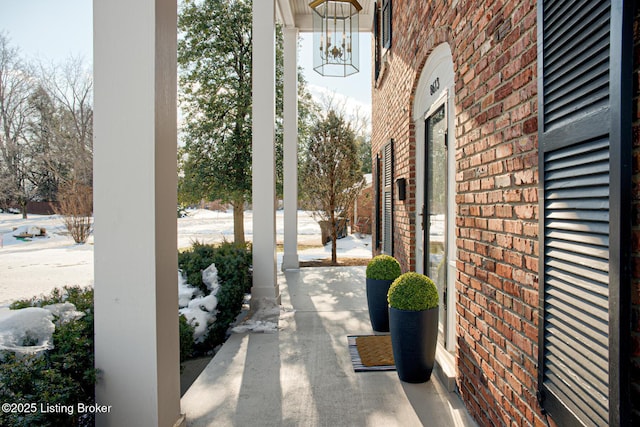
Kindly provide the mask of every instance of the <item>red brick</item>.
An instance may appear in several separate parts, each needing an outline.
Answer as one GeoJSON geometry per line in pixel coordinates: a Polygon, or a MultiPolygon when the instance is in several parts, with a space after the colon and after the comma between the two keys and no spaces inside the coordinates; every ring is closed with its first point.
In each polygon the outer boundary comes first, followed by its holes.
{"type": "MultiPolygon", "coordinates": [[[[536,357],[538,286],[538,211],[537,30],[536,2],[496,2],[478,0],[458,3],[453,8],[446,2],[399,2],[394,5],[394,42],[386,58],[385,70],[373,89],[372,150],[376,154],[391,137],[396,141],[396,176],[414,179],[409,194],[414,199],[416,192],[416,151],[419,143],[412,116],[423,112],[413,112],[419,76],[432,48],[444,42],[452,47],[455,78],[454,125],[449,131],[456,146],[448,147],[456,162],[455,202],[457,217],[449,219],[456,225],[456,278],[459,345],[457,358],[460,393],[471,414],[484,425],[534,425],[542,420],[535,398],[536,357]]],[[[415,236],[418,231],[415,202],[395,203],[395,246],[404,270],[415,264],[415,236]]],[[[636,146],[640,154],[640,126],[636,126],[636,146]]],[[[640,199],[640,176],[638,172],[636,193],[640,199]]],[[[640,284],[640,252],[637,271],[640,284]]],[[[639,213],[636,230],[640,233],[639,213]]],[[[640,303],[640,289],[635,300],[640,303]]]]}
{"type": "Polygon", "coordinates": [[[538,130],[538,126],[537,117],[534,116],[524,121],[523,126],[523,130],[525,134],[527,134],[536,133],[538,130]]]}

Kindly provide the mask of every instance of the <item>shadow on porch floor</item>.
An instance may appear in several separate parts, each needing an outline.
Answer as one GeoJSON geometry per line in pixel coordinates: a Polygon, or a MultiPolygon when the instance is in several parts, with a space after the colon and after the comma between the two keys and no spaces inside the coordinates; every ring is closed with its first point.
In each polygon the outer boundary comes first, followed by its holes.
{"type": "Polygon", "coordinates": [[[233,334],[182,398],[182,412],[187,415],[187,426],[386,426],[474,426],[458,396],[447,391],[436,376],[425,384],[411,384],[399,382],[396,372],[353,372],[346,335],[372,333],[367,312],[363,267],[330,267],[326,268],[307,268],[280,274],[278,278],[282,297],[282,308],[278,332],[273,334],[233,334]]]}

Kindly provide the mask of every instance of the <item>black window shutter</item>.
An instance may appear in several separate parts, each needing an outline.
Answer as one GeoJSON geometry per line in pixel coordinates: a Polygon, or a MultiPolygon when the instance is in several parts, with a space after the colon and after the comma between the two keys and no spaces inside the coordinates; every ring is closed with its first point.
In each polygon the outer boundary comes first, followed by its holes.
{"type": "Polygon", "coordinates": [[[392,38],[392,0],[383,0],[381,13],[382,15],[382,47],[386,49],[391,48],[392,38]]]}
{"type": "Polygon", "coordinates": [[[560,0],[543,0],[538,3],[538,56],[539,91],[540,258],[539,401],[559,425],[624,425],[628,408],[624,391],[629,386],[621,373],[629,359],[624,338],[628,308],[624,293],[628,291],[628,263],[630,224],[630,206],[631,102],[629,85],[631,74],[630,48],[626,44],[631,43],[629,3],[594,0],[579,2],[560,0]]]}
{"type": "Polygon", "coordinates": [[[373,173],[374,179],[374,188],[375,204],[374,208],[375,222],[375,249],[378,250],[381,248],[382,241],[381,228],[382,230],[381,224],[382,220],[381,209],[381,178],[381,161],[380,156],[381,155],[377,154],[375,160],[373,173]]]}
{"type": "Polygon", "coordinates": [[[389,255],[393,255],[393,165],[393,139],[383,147],[383,151],[382,196],[382,252],[389,255]]]}
{"type": "Polygon", "coordinates": [[[374,38],[374,79],[376,82],[380,74],[381,64],[381,46],[380,21],[379,23],[380,17],[379,9],[376,3],[374,10],[374,20],[373,18],[374,26],[373,30],[374,38]]]}

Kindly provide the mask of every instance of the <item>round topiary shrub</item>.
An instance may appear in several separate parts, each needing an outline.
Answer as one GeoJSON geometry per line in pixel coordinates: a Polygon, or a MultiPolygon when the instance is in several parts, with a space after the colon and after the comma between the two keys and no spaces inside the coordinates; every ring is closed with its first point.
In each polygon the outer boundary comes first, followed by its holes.
{"type": "Polygon", "coordinates": [[[391,256],[382,254],[374,257],[368,264],[366,270],[366,278],[378,280],[394,280],[400,276],[401,272],[401,267],[397,260],[391,256]]]}
{"type": "Polygon", "coordinates": [[[388,295],[388,300],[389,306],[400,310],[419,311],[435,308],[438,306],[439,300],[437,288],[433,281],[425,275],[413,272],[404,273],[394,281],[389,290],[388,295]]]}

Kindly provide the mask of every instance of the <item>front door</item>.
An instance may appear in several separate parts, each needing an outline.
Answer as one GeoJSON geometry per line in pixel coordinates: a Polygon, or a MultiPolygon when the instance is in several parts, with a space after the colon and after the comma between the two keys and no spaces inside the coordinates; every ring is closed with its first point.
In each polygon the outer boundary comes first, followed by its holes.
{"type": "Polygon", "coordinates": [[[425,272],[435,283],[438,289],[440,305],[440,330],[442,342],[446,345],[445,338],[447,311],[447,297],[446,293],[447,285],[447,206],[447,133],[446,102],[426,118],[425,125],[426,134],[425,185],[426,192],[423,219],[426,223],[424,225],[424,260],[425,272]]]}

